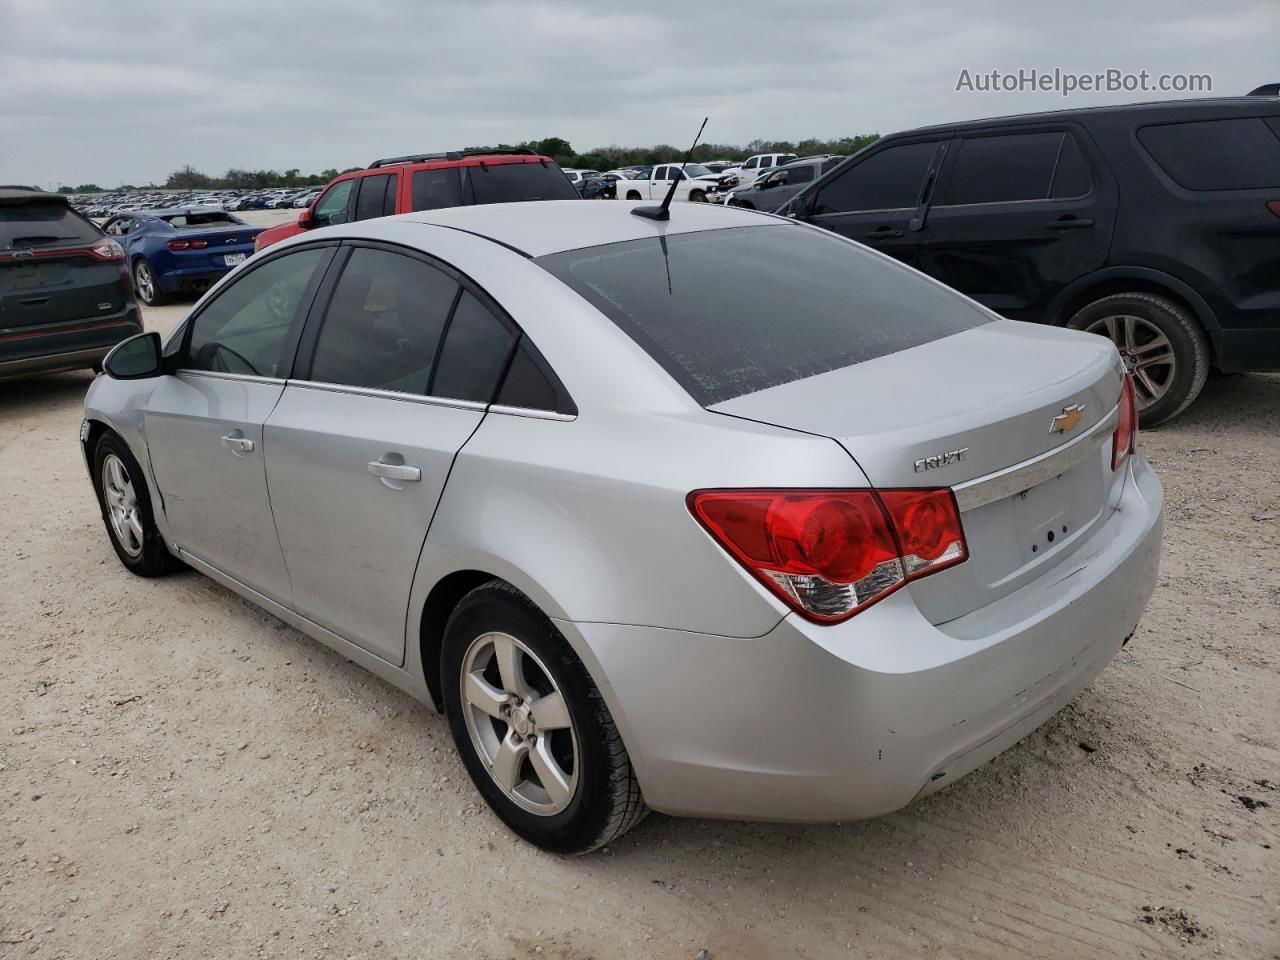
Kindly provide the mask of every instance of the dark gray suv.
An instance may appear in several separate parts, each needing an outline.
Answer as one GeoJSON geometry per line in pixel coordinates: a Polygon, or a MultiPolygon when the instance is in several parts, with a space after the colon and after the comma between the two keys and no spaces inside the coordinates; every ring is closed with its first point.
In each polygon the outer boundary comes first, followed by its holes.
{"type": "Polygon", "coordinates": [[[802,158],[788,162],[760,176],[749,186],[732,191],[725,201],[726,205],[771,212],[778,210],[814,181],[834,168],[847,158],[842,155],[824,155],[802,158]]]}

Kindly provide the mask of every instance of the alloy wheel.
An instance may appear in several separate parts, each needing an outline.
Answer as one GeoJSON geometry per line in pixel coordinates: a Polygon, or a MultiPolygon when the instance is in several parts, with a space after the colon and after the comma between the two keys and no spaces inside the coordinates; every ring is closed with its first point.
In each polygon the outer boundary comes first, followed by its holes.
{"type": "Polygon", "coordinates": [[[144,530],[135,488],[124,463],[114,454],[109,454],[103,459],[102,472],[102,492],[112,530],[121,549],[131,557],[139,557],[143,550],[144,530]]]}
{"type": "Polygon", "coordinates": [[[509,634],[490,631],[473,640],[464,656],[459,681],[464,718],[471,741],[494,782],[513,803],[531,813],[549,817],[566,809],[576,793],[580,770],[580,753],[577,735],[563,694],[549,670],[529,647],[509,634]]]}
{"type": "Polygon", "coordinates": [[[135,283],[139,294],[145,303],[150,303],[155,297],[155,281],[148,266],[144,261],[140,261],[135,268],[135,283]]]}
{"type": "Polygon", "coordinates": [[[1156,403],[1169,391],[1175,380],[1177,365],[1172,343],[1159,327],[1144,318],[1129,314],[1119,314],[1102,317],[1087,327],[1086,331],[1108,337],[1116,345],[1127,370],[1133,377],[1138,407],[1144,409],[1156,403]]]}

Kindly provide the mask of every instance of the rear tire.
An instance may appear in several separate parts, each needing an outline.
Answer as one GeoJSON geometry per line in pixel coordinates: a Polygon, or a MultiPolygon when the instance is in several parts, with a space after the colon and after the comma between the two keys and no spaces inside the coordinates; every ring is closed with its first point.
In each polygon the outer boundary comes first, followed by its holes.
{"type": "Polygon", "coordinates": [[[495,813],[519,836],[544,850],[565,854],[583,854],[613,841],[635,826],[647,812],[633,768],[610,713],[588,672],[553,623],[525,596],[509,584],[495,580],[472,590],[460,601],[447,622],[441,656],[442,694],[454,742],[475,786],[495,813]]]}
{"type": "Polygon", "coordinates": [[[154,273],[145,259],[140,259],[135,262],[133,272],[134,288],[139,298],[146,306],[159,306],[167,303],[169,298],[158,286],[154,273]]]}
{"type": "Polygon", "coordinates": [[[124,441],[114,433],[106,432],[99,438],[93,453],[93,480],[105,526],[114,549],[125,568],[139,576],[154,577],[166,574],[179,567],[181,562],[169,552],[155,523],[149,493],[141,467],[124,441]]]}
{"type": "Polygon", "coordinates": [[[1208,341],[1199,323],[1184,306],[1166,297],[1142,292],[1130,292],[1104,297],[1086,306],[1068,320],[1067,327],[1105,335],[1115,343],[1127,368],[1133,374],[1141,427],[1151,427],[1166,422],[1184,411],[1201,392],[1209,372],[1210,356],[1208,341]]]}

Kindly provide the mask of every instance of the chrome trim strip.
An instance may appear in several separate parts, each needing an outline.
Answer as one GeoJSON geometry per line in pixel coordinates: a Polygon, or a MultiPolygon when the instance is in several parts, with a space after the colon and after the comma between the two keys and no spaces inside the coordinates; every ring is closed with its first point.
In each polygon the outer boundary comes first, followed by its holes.
{"type": "Polygon", "coordinates": [[[350,385],[291,379],[286,382],[287,386],[376,398],[411,402],[479,412],[485,411],[487,404],[471,401],[412,394],[384,389],[359,387],[350,385]]]}
{"type": "Polygon", "coordinates": [[[565,422],[571,422],[577,419],[576,415],[531,408],[494,404],[489,407],[490,413],[537,419],[565,422]]]}
{"type": "Polygon", "coordinates": [[[1071,441],[1028,461],[956,485],[953,489],[959,507],[962,512],[980,507],[1015,495],[1066,472],[1096,453],[1101,438],[1110,436],[1118,422],[1119,409],[1118,405],[1086,432],[1071,441]]]}
{"type": "Polygon", "coordinates": [[[175,372],[179,377],[190,376],[214,379],[282,385],[286,382],[283,378],[269,377],[223,372],[184,369],[180,368],[175,372]]]}

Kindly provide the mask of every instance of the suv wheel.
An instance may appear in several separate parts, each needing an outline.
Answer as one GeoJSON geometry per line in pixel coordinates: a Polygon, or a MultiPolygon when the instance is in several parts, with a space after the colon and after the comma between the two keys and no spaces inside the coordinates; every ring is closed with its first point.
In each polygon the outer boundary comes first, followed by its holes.
{"type": "Polygon", "coordinates": [[[517,835],[549,852],[582,854],[612,841],[636,825],[647,812],[629,757],[608,709],[585,668],[554,625],[529,599],[507,583],[492,581],[466,594],[446,624],[442,656],[443,699],[454,742],[476,787],[494,811],[517,835]]]}
{"type": "Polygon", "coordinates": [[[135,263],[133,273],[135,289],[143,303],[149,306],[158,306],[167,302],[167,297],[160,289],[153,273],[146,260],[140,259],[135,263]]]}
{"type": "Polygon", "coordinates": [[[1080,310],[1066,323],[1069,327],[1106,336],[1114,342],[1128,371],[1133,375],[1141,426],[1148,427],[1158,425],[1181,413],[1200,393],[1209,372],[1209,349],[1207,339],[1200,325],[1182,305],[1162,296],[1135,292],[1112,295],[1099,299],[1080,310]]]}

